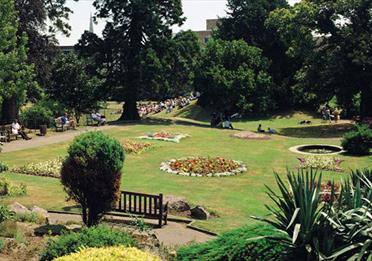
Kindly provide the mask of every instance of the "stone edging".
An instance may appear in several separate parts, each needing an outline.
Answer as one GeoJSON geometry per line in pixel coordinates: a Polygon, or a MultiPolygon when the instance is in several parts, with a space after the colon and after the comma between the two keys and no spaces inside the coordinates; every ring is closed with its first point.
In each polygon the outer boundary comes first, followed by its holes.
{"type": "Polygon", "coordinates": [[[342,153],[345,152],[341,146],[326,144],[304,144],[300,145],[297,145],[289,148],[289,151],[300,154],[309,155],[323,155],[327,156],[332,155],[337,155],[342,153]],[[299,148],[303,147],[306,146],[329,146],[334,147],[340,149],[340,151],[336,152],[321,154],[312,153],[300,151],[299,148]]]}
{"type": "Polygon", "coordinates": [[[247,168],[245,164],[241,161],[232,160],[234,161],[234,162],[239,164],[241,166],[240,167],[230,172],[215,173],[211,173],[204,175],[196,173],[192,173],[179,171],[172,170],[170,166],[170,163],[177,161],[176,159],[171,159],[171,160],[164,162],[162,162],[159,169],[168,173],[173,174],[184,176],[199,177],[219,177],[234,176],[240,173],[247,171],[247,168]]]}

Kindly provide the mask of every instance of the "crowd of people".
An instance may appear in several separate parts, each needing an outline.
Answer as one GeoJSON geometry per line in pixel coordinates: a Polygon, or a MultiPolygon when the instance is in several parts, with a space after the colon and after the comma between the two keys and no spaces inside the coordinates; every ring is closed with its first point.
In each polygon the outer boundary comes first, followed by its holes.
{"type": "Polygon", "coordinates": [[[201,94],[197,92],[195,93],[191,93],[190,95],[186,96],[181,96],[163,101],[157,102],[151,102],[139,103],[138,106],[139,115],[142,117],[151,114],[153,114],[161,112],[165,110],[167,114],[168,113],[170,113],[176,108],[180,109],[190,104],[191,101],[197,99],[200,95],[201,94]]]}

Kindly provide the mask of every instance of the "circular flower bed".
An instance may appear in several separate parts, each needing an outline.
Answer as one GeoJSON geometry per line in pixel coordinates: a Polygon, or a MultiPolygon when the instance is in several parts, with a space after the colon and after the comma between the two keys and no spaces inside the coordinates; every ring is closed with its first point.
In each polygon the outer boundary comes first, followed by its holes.
{"type": "Polygon", "coordinates": [[[203,177],[216,177],[237,175],[239,173],[247,171],[246,165],[242,163],[244,162],[227,159],[220,157],[210,158],[212,157],[187,157],[189,158],[177,159],[173,159],[169,161],[161,163],[160,169],[169,173],[186,176],[203,177]]]}
{"type": "Polygon", "coordinates": [[[139,154],[150,148],[153,145],[150,143],[139,143],[132,141],[128,140],[124,140],[122,143],[124,149],[126,153],[131,154],[131,153],[135,154],[139,154]]]}
{"type": "Polygon", "coordinates": [[[233,137],[242,139],[253,140],[267,140],[271,138],[267,135],[259,133],[257,133],[249,131],[242,131],[232,135],[233,137]]]}
{"type": "Polygon", "coordinates": [[[140,139],[159,140],[163,141],[167,141],[179,143],[181,139],[188,137],[190,136],[187,134],[175,134],[163,131],[159,132],[151,133],[148,133],[144,136],[137,137],[140,139]]]}

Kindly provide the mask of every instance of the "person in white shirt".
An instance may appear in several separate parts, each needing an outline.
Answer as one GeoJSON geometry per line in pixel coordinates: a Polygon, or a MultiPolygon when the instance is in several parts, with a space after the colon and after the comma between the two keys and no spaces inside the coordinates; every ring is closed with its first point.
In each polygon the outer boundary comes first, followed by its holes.
{"type": "Polygon", "coordinates": [[[15,119],[12,124],[12,134],[18,135],[18,134],[22,136],[22,138],[26,140],[30,140],[31,139],[22,129],[21,125],[19,124],[17,119],[15,119]]]}
{"type": "Polygon", "coordinates": [[[96,121],[97,121],[99,125],[104,125],[106,122],[105,116],[104,118],[101,114],[94,112],[92,113],[91,114],[91,118],[96,121]]]}

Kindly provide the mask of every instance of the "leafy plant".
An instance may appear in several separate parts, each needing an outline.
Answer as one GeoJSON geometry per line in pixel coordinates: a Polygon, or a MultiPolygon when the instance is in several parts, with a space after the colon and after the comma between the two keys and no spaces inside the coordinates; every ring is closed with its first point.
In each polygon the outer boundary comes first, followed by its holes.
{"type": "MultiPolygon", "coordinates": [[[[264,221],[272,225],[289,236],[290,240],[281,240],[288,245],[297,258],[308,259],[316,258],[321,250],[327,253],[333,248],[333,239],[332,234],[328,233],[330,229],[328,226],[324,226],[322,213],[321,211],[328,205],[322,203],[321,192],[321,179],[322,175],[318,174],[316,170],[310,169],[300,170],[296,173],[287,170],[288,187],[276,172],[274,175],[279,189],[279,193],[273,191],[271,188],[267,187],[268,191],[268,196],[273,200],[275,207],[267,205],[265,206],[274,217],[274,219],[264,218],[255,218],[264,221]]],[[[335,198],[333,189],[331,189],[331,204],[335,198]]]]}
{"type": "Polygon", "coordinates": [[[15,213],[12,218],[14,221],[21,222],[26,222],[38,224],[43,224],[45,221],[44,217],[41,216],[35,213],[31,212],[32,213],[15,213]]]}
{"type": "MultiPolygon", "coordinates": [[[[9,168],[7,164],[3,162],[0,162],[0,173],[3,172],[8,171],[9,168]]],[[[0,153],[1,151],[1,146],[0,148],[0,153]]]]}
{"type": "Polygon", "coordinates": [[[124,161],[124,151],[120,143],[116,140],[100,132],[87,132],[77,137],[69,148],[67,157],[63,164],[61,171],[61,181],[69,197],[81,205],[83,222],[88,226],[97,225],[104,212],[110,210],[113,203],[117,201],[119,195],[121,176],[121,171],[124,161]]]}
{"type": "Polygon", "coordinates": [[[52,260],[55,258],[73,253],[77,251],[83,247],[94,247],[117,246],[121,245],[123,246],[132,247],[137,245],[137,243],[128,233],[117,230],[112,229],[106,226],[99,225],[101,226],[93,227],[89,228],[85,227],[79,232],[70,232],[62,235],[55,239],[51,239],[49,240],[45,249],[41,256],[41,260],[52,260]]]}
{"type": "Polygon", "coordinates": [[[146,232],[150,231],[150,227],[147,225],[146,224],[143,218],[134,215],[130,218],[132,218],[131,223],[131,225],[135,227],[135,229],[136,229],[141,232],[146,232]]]}
{"type": "Polygon", "coordinates": [[[1,223],[9,219],[13,216],[13,213],[8,209],[9,208],[3,205],[0,205],[0,223],[1,223]]]}
{"type": "Polygon", "coordinates": [[[342,147],[349,153],[355,155],[368,155],[370,151],[370,148],[372,148],[372,129],[371,129],[366,125],[356,125],[356,129],[352,131],[345,133],[342,142],[342,147]]]}
{"type": "Polygon", "coordinates": [[[98,261],[102,260],[119,261],[125,260],[126,261],[137,261],[141,260],[152,261],[160,261],[160,259],[150,254],[133,247],[115,246],[116,247],[94,248],[82,248],[79,252],[71,254],[67,256],[60,257],[55,259],[55,261],[74,261],[78,260],[85,261],[98,261]]]}
{"type": "Polygon", "coordinates": [[[22,183],[18,186],[12,186],[8,180],[4,177],[0,177],[0,196],[23,196],[27,194],[27,186],[23,183],[22,183]]]}
{"type": "Polygon", "coordinates": [[[28,108],[21,112],[20,116],[20,120],[25,127],[32,129],[38,129],[40,125],[46,125],[51,126],[51,124],[53,120],[53,115],[50,109],[41,105],[37,104],[36,104],[31,107],[28,108]]]}
{"type": "Polygon", "coordinates": [[[200,244],[194,244],[190,246],[181,247],[177,252],[177,261],[183,261],[206,260],[212,261],[227,260],[275,260],[285,260],[285,255],[282,254],[286,251],[286,246],[269,238],[272,236],[282,237],[282,234],[277,231],[271,225],[259,224],[257,225],[249,226],[245,226],[220,235],[217,239],[200,244]]]}

